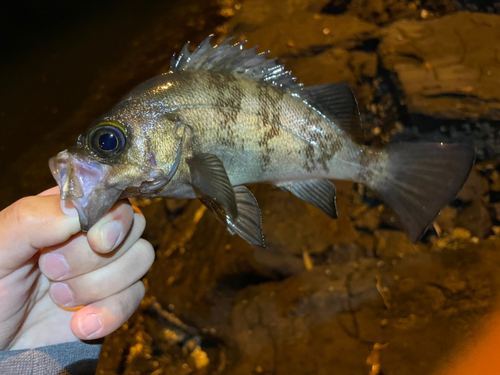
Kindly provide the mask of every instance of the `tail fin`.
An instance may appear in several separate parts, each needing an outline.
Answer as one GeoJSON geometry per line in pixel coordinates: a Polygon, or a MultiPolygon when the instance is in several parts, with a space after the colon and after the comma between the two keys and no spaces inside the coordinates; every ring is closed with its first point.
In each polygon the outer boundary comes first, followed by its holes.
{"type": "Polygon", "coordinates": [[[379,180],[374,188],[400,218],[410,240],[414,242],[418,241],[443,208],[454,199],[465,182],[471,170],[475,160],[475,151],[473,147],[461,144],[419,143],[410,144],[406,143],[401,143],[387,146],[388,161],[385,176],[379,180]]]}

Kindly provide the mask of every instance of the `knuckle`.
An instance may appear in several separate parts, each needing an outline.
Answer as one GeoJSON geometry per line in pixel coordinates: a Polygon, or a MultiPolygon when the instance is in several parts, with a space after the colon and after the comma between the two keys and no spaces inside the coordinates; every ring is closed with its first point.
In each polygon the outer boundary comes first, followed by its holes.
{"type": "Polygon", "coordinates": [[[30,225],[33,221],[35,215],[33,211],[34,206],[33,201],[33,197],[24,197],[14,203],[10,208],[11,212],[10,214],[11,218],[10,220],[14,221],[19,227],[24,227],[30,225]]]}
{"type": "Polygon", "coordinates": [[[145,288],[142,282],[140,280],[134,284],[124,291],[123,295],[118,298],[119,308],[122,312],[130,314],[137,309],[139,305],[145,294],[145,288]]]}

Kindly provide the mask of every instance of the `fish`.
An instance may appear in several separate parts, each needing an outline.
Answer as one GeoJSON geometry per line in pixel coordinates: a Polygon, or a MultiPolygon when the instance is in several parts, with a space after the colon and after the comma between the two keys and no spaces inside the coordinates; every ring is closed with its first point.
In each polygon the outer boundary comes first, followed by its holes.
{"type": "Polygon", "coordinates": [[[178,56],[174,55],[168,72],[154,77],[137,86],[79,136],[75,144],[49,160],[49,167],[59,187],[61,200],[71,200],[77,209],[82,231],[88,231],[120,198],[150,198],[199,199],[232,234],[237,234],[252,245],[265,247],[261,211],[255,197],[245,185],[251,183],[266,183],[271,184],[313,205],[332,218],[337,218],[336,188],[332,180],[347,180],[363,184],[377,193],[398,216],[409,239],[415,242],[421,238],[443,208],[456,197],[472,169],[476,154],[473,146],[466,144],[423,143],[389,143],[384,149],[364,145],[359,108],[353,93],[346,84],[330,83],[307,87],[299,83],[283,65],[252,48],[246,49],[243,42],[232,44],[230,38],[213,47],[210,36],[192,51],[188,42],[178,56]]]}

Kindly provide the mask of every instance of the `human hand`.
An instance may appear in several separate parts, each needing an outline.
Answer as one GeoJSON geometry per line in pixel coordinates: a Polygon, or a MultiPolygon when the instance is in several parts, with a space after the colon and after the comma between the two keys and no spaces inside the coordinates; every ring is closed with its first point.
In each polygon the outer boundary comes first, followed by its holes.
{"type": "Polygon", "coordinates": [[[154,259],[154,251],[151,245],[140,237],[145,227],[145,220],[141,212],[136,212],[126,200],[118,201],[107,214],[86,233],[81,232],[77,213],[71,203],[60,201],[58,187],[46,191],[37,196],[23,198],[0,212],[0,350],[31,348],[73,341],[95,339],[106,336],[120,327],[137,308],[144,295],[144,286],[140,280],[150,267],[154,259]],[[64,205],[64,214],[60,205],[64,205]]]}

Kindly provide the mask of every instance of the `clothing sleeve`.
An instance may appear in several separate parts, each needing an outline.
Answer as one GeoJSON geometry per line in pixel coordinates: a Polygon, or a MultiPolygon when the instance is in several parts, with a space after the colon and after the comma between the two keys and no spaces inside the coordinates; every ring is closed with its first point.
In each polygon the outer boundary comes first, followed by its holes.
{"type": "Polygon", "coordinates": [[[0,374],[7,375],[94,375],[96,371],[98,359],[102,344],[90,344],[79,341],[75,342],[67,343],[23,350],[0,351],[0,374]]]}

